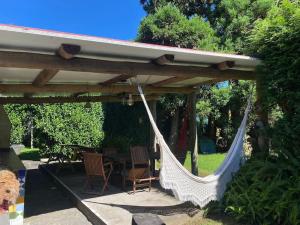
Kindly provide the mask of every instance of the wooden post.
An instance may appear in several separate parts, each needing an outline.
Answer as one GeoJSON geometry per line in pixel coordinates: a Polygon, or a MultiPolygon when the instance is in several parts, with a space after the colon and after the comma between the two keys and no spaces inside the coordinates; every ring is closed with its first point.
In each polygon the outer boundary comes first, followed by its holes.
{"type": "Polygon", "coordinates": [[[257,151],[262,152],[266,155],[268,154],[269,148],[269,143],[266,131],[266,127],[268,126],[268,113],[266,109],[264,108],[263,104],[262,85],[259,77],[256,81],[256,93],[257,97],[256,106],[256,111],[257,117],[255,126],[256,128],[256,134],[257,138],[256,142],[257,146],[257,151]]]}
{"type": "Polygon", "coordinates": [[[198,146],[197,133],[196,114],[196,93],[194,92],[188,95],[189,113],[189,148],[191,152],[191,158],[192,174],[197,175],[198,175],[198,146]]]}
{"type": "MultiPolygon", "coordinates": [[[[150,125],[150,136],[149,145],[150,157],[150,161],[151,171],[154,172],[155,170],[155,158],[154,158],[156,150],[155,137],[155,135],[151,123],[150,125]]],[[[156,112],[156,101],[154,100],[150,101],[149,102],[149,107],[155,122],[156,122],[157,113],[156,112]]]]}

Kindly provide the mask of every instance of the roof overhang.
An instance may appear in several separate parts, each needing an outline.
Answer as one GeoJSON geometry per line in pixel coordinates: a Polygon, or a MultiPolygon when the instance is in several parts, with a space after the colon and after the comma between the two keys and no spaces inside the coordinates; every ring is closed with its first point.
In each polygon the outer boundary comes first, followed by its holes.
{"type": "Polygon", "coordinates": [[[145,86],[148,93],[158,94],[167,93],[187,93],[193,91],[199,85],[230,79],[255,80],[255,69],[261,60],[247,56],[180,48],[117,40],[81,35],[5,25],[0,25],[0,92],[7,95],[14,94],[25,94],[29,96],[40,93],[78,93],[95,92],[116,94],[121,93],[137,93],[131,82],[137,81],[145,86]],[[78,47],[74,55],[68,53],[69,46],[78,47]],[[66,55],[63,54],[66,49],[66,55]]]}

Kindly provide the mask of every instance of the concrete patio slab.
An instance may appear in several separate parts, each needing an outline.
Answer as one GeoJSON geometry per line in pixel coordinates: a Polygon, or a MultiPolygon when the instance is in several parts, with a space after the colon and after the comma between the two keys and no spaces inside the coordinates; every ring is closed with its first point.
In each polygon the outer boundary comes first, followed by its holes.
{"type": "Polygon", "coordinates": [[[128,191],[123,191],[119,188],[111,185],[108,190],[102,195],[99,194],[101,189],[100,182],[99,185],[99,190],[91,192],[84,189],[85,177],[84,173],[77,173],[67,173],[56,176],[73,194],[79,198],[81,202],[93,212],[104,224],[113,225],[131,225],[132,215],[136,213],[150,213],[157,214],[167,225],[178,225],[187,223],[192,218],[202,213],[202,211],[189,203],[184,203],[177,200],[171,195],[160,188],[158,184],[149,192],[148,189],[138,191],[134,195],[128,188],[128,191]]]}

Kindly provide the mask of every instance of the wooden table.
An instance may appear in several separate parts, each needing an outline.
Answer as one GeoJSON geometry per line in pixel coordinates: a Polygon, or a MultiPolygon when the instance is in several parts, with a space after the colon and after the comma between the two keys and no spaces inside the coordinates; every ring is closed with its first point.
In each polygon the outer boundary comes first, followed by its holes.
{"type": "Polygon", "coordinates": [[[125,178],[126,172],[126,167],[129,163],[131,166],[131,156],[129,154],[123,153],[119,153],[119,154],[107,156],[105,157],[107,158],[115,163],[120,164],[122,168],[122,187],[125,188],[125,184],[126,180],[125,178]]]}

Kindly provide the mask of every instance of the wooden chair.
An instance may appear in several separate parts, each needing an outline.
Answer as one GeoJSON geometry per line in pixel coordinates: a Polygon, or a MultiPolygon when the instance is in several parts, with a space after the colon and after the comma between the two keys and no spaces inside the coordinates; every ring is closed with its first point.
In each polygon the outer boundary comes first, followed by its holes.
{"type": "Polygon", "coordinates": [[[141,146],[130,147],[131,158],[132,162],[132,167],[128,172],[128,176],[127,174],[126,180],[130,180],[133,184],[133,192],[135,193],[137,187],[143,187],[148,186],[150,192],[151,188],[151,183],[155,178],[151,176],[150,165],[150,161],[147,149],[148,148],[141,146]]]}
{"type": "Polygon", "coordinates": [[[85,167],[85,169],[87,177],[87,183],[91,188],[92,184],[92,178],[95,177],[102,177],[104,182],[101,192],[102,195],[103,193],[106,188],[108,189],[108,181],[112,172],[113,168],[113,166],[112,162],[105,162],[104,164],[102,154],[97,153],[83,152],[83,159],[85,167]]]}

